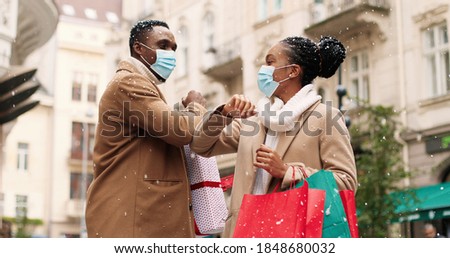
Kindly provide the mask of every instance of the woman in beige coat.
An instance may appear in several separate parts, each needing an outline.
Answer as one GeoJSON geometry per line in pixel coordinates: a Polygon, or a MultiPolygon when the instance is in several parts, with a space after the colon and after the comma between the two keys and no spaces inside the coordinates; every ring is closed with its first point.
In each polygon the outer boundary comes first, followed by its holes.
{"type": "MultiPolygon", "coordinates": [[[[332,76],[345,58],[345,47],[333,37],[325,37],[317,44],[306,38],[298,37],[289,37],[274,45],[266,54],[266,64],[261,67],[258,74],[258,87],[266,96],[257,103],[258,116],[247,119],[234,119],[230,116],[222,116],[223,111],[213,113],[198,127],[191,146],[192,150],[203,156],[212,156],[229,153],[237,152],[233,187],[231,195],[230,214],[223,237],[232,237],[238,214],[244,194],[263,194],[269,192],[281,179],[283,188],[288,186],[292,180],[299,180],[321,169],[332,171],[340,189],[349,189],[356,190],[357,186],[356,170],[353,152],[350,142],[349,134],[342,115],[339,110],[321,103],[321,98],[313,89],[312,81],[318,76],[328,78],[332,76]]],[[[228,110],[229,103],[224,106],[228,110]]]]}

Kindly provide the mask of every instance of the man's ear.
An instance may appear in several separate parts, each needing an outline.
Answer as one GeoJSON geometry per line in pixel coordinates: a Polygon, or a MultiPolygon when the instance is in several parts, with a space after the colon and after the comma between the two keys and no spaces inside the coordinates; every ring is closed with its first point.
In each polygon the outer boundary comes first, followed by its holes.
{"type": "Polygon", "coordinates": [[[133,51],[138,55],[142,55],[142,48],[141,44],[138,43],[140,42],[135,41],[133,44],[133,51]]]}

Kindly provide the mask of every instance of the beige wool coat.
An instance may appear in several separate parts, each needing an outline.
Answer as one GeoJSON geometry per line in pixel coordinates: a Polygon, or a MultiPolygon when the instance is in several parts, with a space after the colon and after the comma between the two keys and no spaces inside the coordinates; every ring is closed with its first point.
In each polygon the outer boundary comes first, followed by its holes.
{"type": "Polygon", "coordinates": [[[96,132],[93,156],[94,166],[94,179],[88,190],[87,196],[86,219],[88,237],[195,237],[193,219],[190,188],[186,170],[183,146],[191,142],[195,125],[206,111],[200,104],[192,103],[182,112],[174,111],[168,106],[164,97],[156,84],[156,79],[150,71],[135,59],[119,62],[117,71],[100,100],[99,111],[99,120],[96,132]]]}
{"type": "MultiPolygon", "coordinates": [[[[348,131],[343,118],[339,110],[323,104],[318,101],[303,113],[299,118],[294,129],[289,132],[280,134],[278,143],[275,150],[288,165],[299,165],[305,168],[307,174],[311,174],[323,169],[332,171],[340,189],[357,189],[357,182],[355,162],[348,131]]],[[[266,134],[266,128],[260,123],[258,118],[254,117],[244,120],[235,120],[222,116],[217,112],[207,119],[198,127],[191,146],[192,150],[203,156],[212,156],[237,152],[234,176],[234,182],[231,193],[230,214],[222,237],[232,237],[243,196],[252,192],[255,180],[257,168],[253,166],[256,156],[256,151],[265,140],[266,134]]],[[[292,173],[286,173],[282,183],[283,188],[289,185],[292,179],[292,173]]],[[[278,180],[271,180],[269,189],[272,189],[278,180]]],[[[302,179],[301,174],[297,173],[294,179],[302,179]]]]}

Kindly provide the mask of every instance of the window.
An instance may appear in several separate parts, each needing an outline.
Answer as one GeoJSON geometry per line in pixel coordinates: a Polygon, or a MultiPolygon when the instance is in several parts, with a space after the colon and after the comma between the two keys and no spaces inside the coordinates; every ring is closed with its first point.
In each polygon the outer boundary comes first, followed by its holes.
{"type": "MultiPolygon", "coordinates": [[[[82,195],[81,194],[82,189],[83,174],[80,172],[71,172],[70,179],[70,199],[81,199],[82,195]]],[[[85,184],[85,186],[84,190],[87,190],[89,186],[93,179],[93,174],[91,173],[86,173],[85,184]]]]}
{"type": "Polygon", "coordinates": [[[82,153],[83,131],[83,127],[82,123],[74,122],[72,124],[72,138],[71,157],[73,159],[82,159],[82,153]]]}
{"type": "Polygon", "coordinates": [[[75,10],[73,6],[72,5],[64,4],[62,6],[62,10],[64,14],[70,16],[74,16],[75,14],[75,10]]]}
{"type": "Polygon", "coordinates": [[[84,11],[85,14],[88,19],[96,20],[97,18],[97,11],[94,9],[88,8],[87,7],[84,11]]]}
{"type": "Polygon", "coordinates": [[[29,145],[26,143],[18,143],[17,162],[17,168],[19,172],[28,172],[28,167],[29,145]]]}
{"type": "Polygon", "coordinates": [[[326,5],[323,0],[315,0],[313,6],[312,4],[311,13],[311,22],[313,23],[317,23],[325,19],[326,15],[326,5]]]}
{"type": "Polygon", "coordinates": [[[88,154],[89,159],[92,159],[92,154],[94,149],[95,141],[95,134],[96,128],[94,124],[89,124],[88,127],[89,131],[88,146],[88,154]]]}
{"type": "Polygon", "coordinates": [[[203,20],[203,28],[204,32],[203,33],[204,35],[203,44],[206,50],[206,52],[212,51],[214,48],[214,30],[215,32],[214,26],[215,28],[214,21],[214,15],[210,12],[208,12],[205,16],[203,20]]]}
{"type": "Polygon", "coordinates": [[[179,57],[177,60],[178,66],[177,64],[178,76],[180,77],[184,76],[187,74],[188,64],[188,43],[189,45],[188,31],[186,27],[182,26],[179,30],[180,35],[179,38],[181,47],[179,50],[179,57]]]}
{"type": "Polygon", "coordinates": [[[119,23],[119,19],[116,13],[112,12],[108,12],[108,10],[105,15],[106,15],[107,20],[112,23],[119,23]]]}
{"type": "Polygon", "coordinates": [[[445,23],[440,25],[434,26],[429,28],[422,33],[423,37],[424,54],[426,69],[425,67],[426,75],[426,84],[429,90],[428,95],[432,97],[443,95],[450,93],[450,85],[449,48],[447,27],[445,23]]]}
{"type": "Polygon", "coordinates": [[[216,56],[216,49],[214,48],[214,44],[215,40],[214,36],[215,27],[214,22],[214,18],[213,13],[209,12],[204,16],[202,25],[203,31],[203,35],[202,44],[204,51],[202,57],[202,63],[205,69],[209,68],[214,65],[216,56]]]}
{"type": "Polygon", "coordinates": [[[81,99],[81,92],[82,86],[83,74],[80,72],[74,72],[72,82],[72,100],[76,101],[80,101],[81,99]]]}
{"type": "MultiPolygon", "coordinates": [[[[83,159],[83,150],[84,138],[85,132],[83,127],[84,127],[83,123],[77,122],[73,122],[72,125],[72,136],[71,157],[72,159],[81,160],[83,159]]],[[[92,154],[94,145],[95,129],[95,125],[93,124],[87,124],[88,130],[86,133],[88,134],[88,150],[87,148],[88,154],[88,159],[91,160],[92,158],[92,154]]]]}
{"type": "Polygon", "coordinates": [[[274,5],[274,12],[276,13],[280,13],[282,9],[283,4],[283,0],[275,0],[274,5]]]}
{"type": "Polygon", "coordinates": [[[93,102],[95,103],[97,99],[97,91],[98,79],[98,75],[96,74],[91,74],[89,75],[88,88],[88,94],[87,98],[88,102],[93,102]]]}
{"type": "Polygon", "coordinates": [[[267,0],[259,0],[258,9],[258,20],[261,21],[262,21],[268,18],[268,9],[267,0]]]}
{"type": "Polygon", "coordinates": [[[275,16],[281,13],[283,9],[283,0],[258,0],[257,5],[257,12],[256,22],[262,22],[273,16],[275,16]]]}
{"type": "Polygon", "coordinates": [[[369,64],[368,55],[366,51],[357,52],[357,53],[350,57],[350,80],[349,95],[350,99],[353,103],[353,106],[357,106],[359,101],[369,101],[370,97],[369,92],[370,87],[369,84],[369,64]]]}
{"type": "Polygon", "coordinates": [[[28,199],[26,195],[16,195],[16,217],[19,218],[23,218],[27,217],[27,205],[28,199]]]}

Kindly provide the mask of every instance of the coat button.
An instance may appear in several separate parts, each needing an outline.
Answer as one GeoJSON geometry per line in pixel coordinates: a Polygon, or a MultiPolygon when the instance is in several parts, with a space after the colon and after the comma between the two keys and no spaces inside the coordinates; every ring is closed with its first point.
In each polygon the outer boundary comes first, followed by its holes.
{"type": "Polygon", "coordinates": [[[192,203],[189,203],[189,210],[192,210],[192,203]]]}

